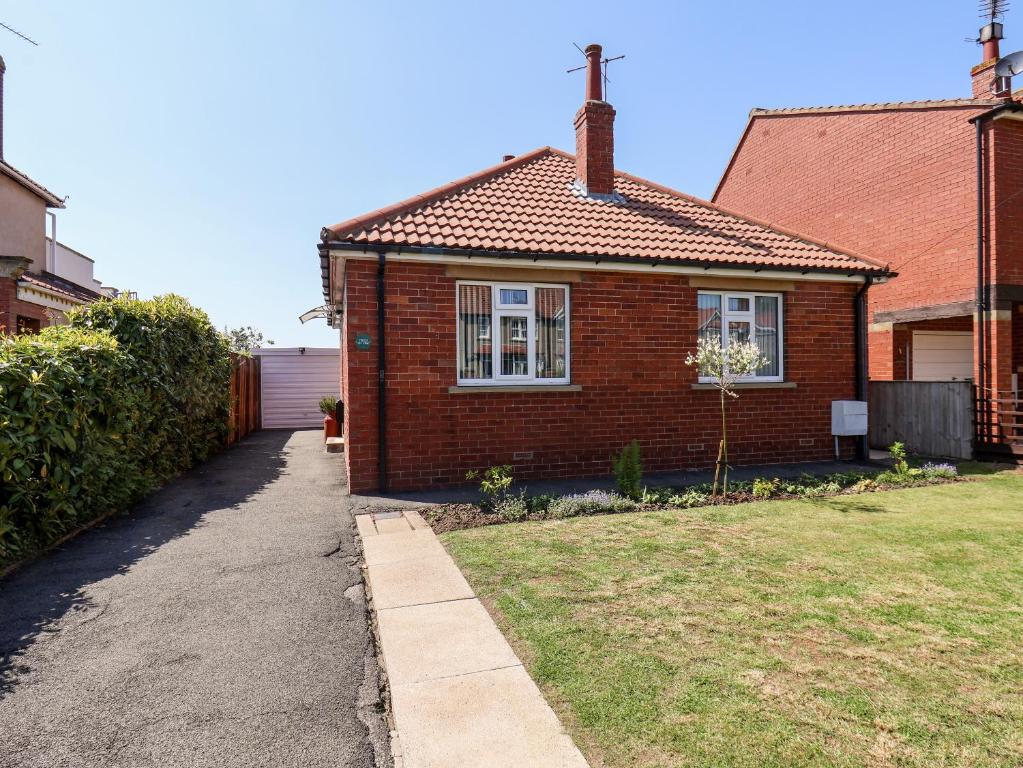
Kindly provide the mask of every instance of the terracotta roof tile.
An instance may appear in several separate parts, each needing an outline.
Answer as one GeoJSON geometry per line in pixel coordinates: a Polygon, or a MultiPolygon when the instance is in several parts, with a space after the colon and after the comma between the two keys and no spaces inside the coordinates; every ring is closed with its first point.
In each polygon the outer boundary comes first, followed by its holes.
{"type": "Polygon", "coordinates": [[[615,187],[622,200],[612,202],[583,198],[572,188],[576,170],[574,156],[545,147],[422,195],[324,229],[324,240],[356,244],[482,250],[558,255],[628,257],[753,267],[802,267],[811,270],[883,271],[884,266],[870,259],[746,217],[676,191],[618,171],[615,187]]]}

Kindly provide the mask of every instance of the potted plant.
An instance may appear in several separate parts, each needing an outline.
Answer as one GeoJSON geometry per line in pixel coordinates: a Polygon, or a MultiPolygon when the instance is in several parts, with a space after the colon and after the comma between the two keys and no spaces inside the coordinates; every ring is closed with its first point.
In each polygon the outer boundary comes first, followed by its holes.
{"type": "Polygon", "coordinates": [[[336,397],[329,395],[324,395],[319,402],[319,407],[324,416],[324,443],[328,438],[340,436],[340,428],[335,416],[336,402],[336,397]]]}

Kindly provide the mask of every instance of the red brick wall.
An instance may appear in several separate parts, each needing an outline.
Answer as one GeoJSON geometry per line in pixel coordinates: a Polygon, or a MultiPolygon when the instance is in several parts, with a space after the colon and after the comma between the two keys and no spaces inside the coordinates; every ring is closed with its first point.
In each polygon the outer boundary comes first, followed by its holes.
{"type": "Polygon", "coordinates": [[[40,326],[45,327],[52,324],[46,308],[17,299],[17,284],[14,278],[0,278],[0,334],[11,334],[15,332],[17,319],[19,315],[36,319],[40,321],[40,326]]]}
{"type": "MultiPolygon", "coordinates": [[[[950,109],[821,114],[754,119],[715,198],[718,203],[890,263],[900,277],[870,290],[870,313],[975,300],[976,212],[975,130],[967,121],[985,108],[954,108],[950,109]]],[[[871,377],[879,378],[897,377],[898,360],[891,358],[898,346],[889,333],[871,334],[871,377]]]]}
{"type": "Polygon", "coordinates": [[[578,177],[589,193],[606,194],[613,193],[614,177],[614,151],[613,126],[615,111],[610,105],[604,102],[587,102],[578,111],[575,117],[577,172],[578,177]]]}
{"type": "MultiPolygon", "coordinates": [[[[391,491],[463,483],[466,471],[508,462],[519,478],[584,476],[609,473],[611,455],[633,438],[639,440],[647,470],[707,467],[714,462],[719,437],[717,392],[692,390],[697,374],[683,363],[696,341],[696,292],[683,276],[595,273],[571,287],[571,379],[582,392],[496,393],[448,393],[456,381],[455,279],[446,277],[444,266],[389,262],[386,279],[387,339],[388,483],[391,491]]],[[[854,397],[853,285],[806,283],[784,297],[786,379],[797,383],[797,389],[746,390],[728,405],[733,464],[770,463],[831,458],[834,449],[830,431],[830,402],[854,397]]],[[[376,421],[377,356],[375,262],[349,261],[346,270],[346,302],[342,359],[347,458],[352,492],[377,488],[376,421]],[[354,334],[369,333],[374,345],[368,352],[354,349],[354,334]]],[[[853,441],[844,440],[845,451],[852,452],[853,441]]]]}
{"type": "Polygon", "coordinates": [[[1023,121],[1001,119],[993,121],[988,131],[990,166],[993,170],[991,192],[988,203],[990,222],[989,230],[991,262],[991,276],[988,280],[993,283],[1023,285],[1023,121]]]}

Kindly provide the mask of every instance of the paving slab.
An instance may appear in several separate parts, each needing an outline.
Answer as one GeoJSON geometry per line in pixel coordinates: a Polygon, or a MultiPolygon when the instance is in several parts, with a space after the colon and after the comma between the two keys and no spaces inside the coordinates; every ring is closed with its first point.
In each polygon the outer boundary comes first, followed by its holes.
{"type": "Polygon", "coordinates": [[[522,666],[506,668],[407,685],[392,686],[391,696],[406,768],[451,768],[455,766],[474,766],[480,768],[523,768],[538,766],[545,768],[587,768],[587,763],[522,666]]]}
{"type": "Polygon", "coordinates": [[[404,517],[399,515],[395,517],[380,517],[374,516],[374,520],[377,530],[380,534],[403,533],[411,531],[412,527],[404,517]]]}
{"type": "Polygon", "coordinates": [[[368,566],[433,557],[445,556],[446,552],[432,530],[417,530],[407,529],[406,532],[385,535],[381,534],[367,538],[363,543],[365,560],[368,566]]]}
{"type": "Polygon", "coordinates": [[[519,665],[519,660],[480,602],[476,600],[454,601],[382,610],[378,612],[378,622],[386,667],[392,685],[401,685],[519,665]]]}
{"type": "Polygon", "coordinates": [[[449,556],[446,554],[414,560],[404,560],[368,566],[367,570],[374,606],[377,610],[445,601],[472,598],[474,594],[462,575],[449,556]]]}
{"type": "Polygon", "coordinates": [[[377,535],[377,531],[371,515],[356,515],[355,519],[358,530],[360,536],[364,538],[377,535]]]}

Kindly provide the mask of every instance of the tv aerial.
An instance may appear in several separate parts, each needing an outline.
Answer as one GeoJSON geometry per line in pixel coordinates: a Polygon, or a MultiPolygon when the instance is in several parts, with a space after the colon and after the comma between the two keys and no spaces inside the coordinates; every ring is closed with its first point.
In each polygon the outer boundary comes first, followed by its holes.
{"type": "MultiPolygon", "coordinates": [[[[601,78],[603,82],[603,93],[606,100],[608,90],[607,86],[610,81],[607,75],[608,64],[625,58],[625,54],[608,58],[604,58],[600,60],[601,74],[601,78]]],[[[566,70],[567,74],[586,69],[587,65],[583,65],[566,70]]],[[[586,59],[586,54],[579,45],[573,42],[573,46],[577,49],[582,56],[586,59]]]]}
{"type": "Polygon", "coordinates": [[[13,34],[18,37],[34,46],[38,46],[38,43],[34,40],[10,26],[0,21],[0,26],[13,34]]]}

